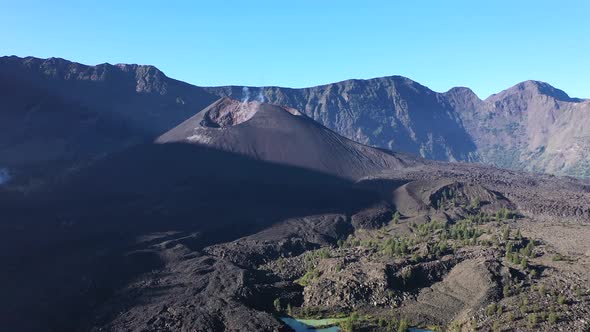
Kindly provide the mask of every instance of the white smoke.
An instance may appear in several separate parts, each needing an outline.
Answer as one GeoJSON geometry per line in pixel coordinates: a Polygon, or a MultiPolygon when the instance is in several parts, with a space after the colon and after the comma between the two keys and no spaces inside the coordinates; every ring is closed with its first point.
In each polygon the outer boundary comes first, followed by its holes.
{"type": "Polygon", "coordinates": [[[10,181],[11,177],[9,172],[8,169],[4,168],[0,168],[0,185],[3,185],[10,181]]]}
{"type": "Polygon", "coordinates": [[[265,101],[265,98],[263,94],[262,87],[261,89],[260,87],[259,92],[257,96],[257,101],[261,102],[262,103],[266,102],[265,101]]]}
{"type": "MultiPolygon", "coordinates": [[[[243,104],[244,104],[250,101],[250,97],[251,97],[249,88],[247,87],[243,87],[242,90],[242,96],[241,100],[243,104]]],[[[261,88],[259,88],[258,93],[255,99],[253,99],[257,101],[263,103],[265,102],[265,98],[263,94],[263,89],[261,88]]]]}
{"type": "Polygon", "coordinates": [[[243,87],[242,92],[242,103],[246,103],[248,102],[250,98],[250,94],[249,89],[248,87],[243,87]]]}

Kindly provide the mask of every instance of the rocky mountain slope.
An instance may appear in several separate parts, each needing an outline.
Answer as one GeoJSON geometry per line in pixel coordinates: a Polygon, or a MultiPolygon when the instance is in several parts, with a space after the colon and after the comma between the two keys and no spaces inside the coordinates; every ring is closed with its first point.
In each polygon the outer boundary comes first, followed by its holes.
{"type": "Polygon", "coordinates": [[[546,83],[534,81],[526,81],[499,93],[491,96],[474,109],[462,109],[464,122],[476,142],[482,162],[504,167],[556,174],[580,176],[589,176],[590,136],[590,101],[571,98],[564,92],[554,88],[546,83]]]}
{"type": "Polygon", "coordinates": [[[590,122],[590,101],[568,97],[566,93],[541,82],[527,81],[481,101],[469,88],[455,88],[443,93],[437,93],[407,78],[396,76],[364,80],[350,80],[311,88],[295,89],[276,87],[242,87],[236,86],[205,88],[193,86],[167,77],[155,67],[122,64],[89,66],[54,58],[50,59],[3,57],[0,61],[1,121],[7,125],[0,135],[0,167],[18,173],[40,161],[45,162],[45,169],[74,164],[83,160],[139,143],[153,140],[181,123],[220,97],[227,96],[237,99],[263,99],[270,103],[294,108],[339,134],[356,142],[437,160],[479,162],[513,169],[584,177],[589,176],[590,122]]]}
{"type": "MultiPolygon", "coordinates": [[[[365,144],[416,154],[428,159],[479,162],[514,169],[585,177],[590,176],[589,160],[590,138],[590,101],[570,97],[564,92],[542,82],[526,81],[481,101],[469,88],[454,88],[444,93],[437,93],[407,78],[394,76],[365,80],[350,80],[311,88],[293,89],[276,87],[248,88],[248,95],[261,96],[270,102],[299,109],[312,118],[344,136],[365,144]]],[[[214,94],[244,98],[244,87],[206,88],[214,94]]]]}
{"type": "Polygon", "coordinates": [[[300,110],[312,118],[344,136],[361,143],[414,154],[431,159],[446,160],[477,160],[476,147],[472,139],[467,133],[459,116],[443,96],[409,79],[397,76],[367,80],[350,80],[317,87],[301,89],[289,89],[276,87],[260,88],[226,87],[206,89],[212,93],[242,98],[247,93],[254,96],[261,96],[268,102],[292,107],[300,110]]]}

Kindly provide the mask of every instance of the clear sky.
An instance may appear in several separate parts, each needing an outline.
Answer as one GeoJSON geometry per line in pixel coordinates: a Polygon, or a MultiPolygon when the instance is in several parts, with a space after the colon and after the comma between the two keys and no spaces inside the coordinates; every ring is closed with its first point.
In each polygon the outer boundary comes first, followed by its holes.
{"type": "Polygon", "coordinates": [[[416,0],[394,1],[343,1],[314,0],[230,1],[225,0],[193,1],[94,1],[0,0],[0,55],[59,57],[88,64],[109,63],[154,64],[171,77],[199,85],[274,85],[294,87],[310,86],[353,78],[368,78],[392,75],[406,76],[437,91],[445,91],[454,86],[468,86],[483,98],[527,79],[542,80],[564,90],[572,96],[590,98],[590,1],[504,0],[426,1],[416,0]]]}

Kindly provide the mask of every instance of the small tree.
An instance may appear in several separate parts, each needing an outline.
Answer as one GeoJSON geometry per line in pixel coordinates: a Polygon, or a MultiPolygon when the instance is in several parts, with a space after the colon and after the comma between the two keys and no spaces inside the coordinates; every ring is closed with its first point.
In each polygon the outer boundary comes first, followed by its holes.
{"type": "Polygon", "coordinates": [[[510,237],[510,229],[509,227],[505,227],[503,231],[503,240],[505,241],[509,239],[510,237]]]}
{"type": "Polygon", "coordinates": [[[546,294],[546,289],[544,285],[542,283],[540,286],[539,284],[538,291],[540,296],[544,297],[546,294]]]}
{"type": "Polygon", "coordinates": [[[352,312],[350,316],[340,324],[340,326],[343,332],[352,332],[359,318],[359,317],[358,313],[354,312],[352,312]]]}
{"type": "Polygon", "coordinates": [[[489,305],[488,306],[486,309],[486,315],[489,316],[493,316],[495,313],[497,309],[497,308],[495,303],[493,303],[489,305]]]}
{"type": "Polygon", "coordinates": [[[492,331],[496,332],[500,331],[500,323],[499,321],[495,321],[493,324],[492,329],[492,331]]]}
{"type": "Polygon", "coordinates": [[[396,211],[393,215],[392,220],[394,224],[398,224],[401,216],[399,212],[400,211],[396,211]]]}
{"type": "Polygon", "coordinates": [[[398,332],[407,332],[409,329],[409,325],[406,319],[401,319],[399,323],[398,330],[398,332]]]}
{"type": "Polygon", "coordinates": [[[478,197],[476,197],[471,200],[471,204],[470,204],[472,209],[475,209],[480,207],[481,201],[480,203],[480,198],[478,197]]]}
{"type": "Polygon", "coordinates": [[[410,281],[410,280],[412,277],[412,269],[408,267],[408,268],[403,269],[401,272],[401,277],[405,285],[406,284],[410,281]]]}
{"type": "Polygon", "coordinates": [[[507,315],[506,319],[508,322],[512,322],[514,319],[514,314],[511,312],[510,311],[507,315]]]}
{"type": "Polygon", "coordinates": [[[520,263],[522,269],[526,269],[528,265],[528,260],[526,256],[524,257],[523,257],[520,263]]]}
{"type": "Polygon", "coordinates": [[[531,328],[535,327],[538,321],[537,314],[535,313],[532,313],[527,316],[528,324],[529,328],[531,328]]]}
{"type": "Polygon", "coordinates": [[[279,298],[276,298],[273,303],[273,304],[275,311],[280,313],[282,311],[281,302],[279,298]]]}
{"type": "Polygon", "coordinates": [[[537,276],[537,274],[536,269],[535,271],[534,269],[530,271],[530,278],[533,279],[537,276]]]}
{"type": "Polygon", "coordinates": [[[395,332],[398,326],[398,322],[393,316],[391,319],[387,321],[386,327],[386,331],[391,332],[395,332]]]}
{"type": "Polygon", "coordinates": [[[343,332],[352,332],[354,328],[353,325],[352,321],[350,319],[346,319],[340,323],[340,327],[342,331],[343,332]]]}
{"type": "Polygon", "coordinates": [[[319,249],[317,253],[320,258],[322,259],[326,259],[331,258],[331,256],[330,252],[328,248],[324,247],[324,248],[319,249]]]}

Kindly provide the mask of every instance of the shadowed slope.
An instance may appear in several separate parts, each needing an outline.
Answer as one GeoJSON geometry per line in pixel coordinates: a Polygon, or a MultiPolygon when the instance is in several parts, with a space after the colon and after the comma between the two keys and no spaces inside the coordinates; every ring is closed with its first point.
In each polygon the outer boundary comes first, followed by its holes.
{"type": "Polygon", "coordinates": [[[167,237],[196,252],[206,245],[232,240],[258,231],[287,218],[333,212],[349,214],[377,200],[379,195],[354,187],[350,182],[324,174],[298,168],[259,161],[243,156],[215,150],[192,144],[155,144],[136,147],[109,157],[73,175],[67,182],[57,185],[55,189],[30,195],[21,199],[7,194],[0,203],[1,263],[8,268],[0,278],[7,291],[2,298],[2,308],[9,308],[0,315],[0,320],[6,328],[23,331],[37,331],[49,326],[61,331],[79,330],[92,322],[89,314],[116,290],[141,275],[171,262],[159,252],[169,246],[155,247],[167,237]],[[154,237],[161,240],[141,241],[137,239],[154,237]]]}
{"type": "Polygon", "coordinates": [[[399,169],[415,163],[416,159],[383,151],[354,142],[335,133],[310,119],[296,110],[279,106],[256,102],[242,103],[238,101],[224,98],[219,100],[185,122],[158,138],[157,143],[180,142],[201,144],[223,150],[237,153],[258,159],[312,169],[345,178],[356,179],[386,169],[399,169]]]}

